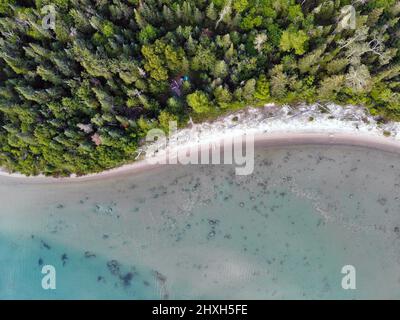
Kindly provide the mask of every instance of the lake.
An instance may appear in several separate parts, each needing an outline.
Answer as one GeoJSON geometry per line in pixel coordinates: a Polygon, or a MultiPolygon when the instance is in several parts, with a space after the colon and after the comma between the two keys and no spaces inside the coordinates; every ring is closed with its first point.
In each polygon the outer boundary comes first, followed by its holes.
{"type": "Polygon", "coordinates": [[[231,165],[166,165],[145,172],[92,180],[50,183],[0,176],[0,299],[365,299],[400,298],[400,158],[399,154],[352,146],[297,145],[256,149],[255,168],[252,175],[238,177],[231,165]],[[56,290],[42,288],[42,268],[46,265],[54,266],[56,273],[56,290]],[[356,289],[343,290],[341,269],[349,264],[355,268],[356,289]]]}

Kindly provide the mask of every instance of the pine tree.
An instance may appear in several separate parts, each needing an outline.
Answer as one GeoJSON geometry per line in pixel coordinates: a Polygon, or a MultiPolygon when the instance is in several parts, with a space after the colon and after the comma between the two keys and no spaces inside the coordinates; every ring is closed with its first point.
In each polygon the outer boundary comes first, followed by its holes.
{"type": "Polygon", "coordinates": [[[230,62],[233,57],[234,57],[235,53],[235,52],[234,48],[233,43],[232,43],[227,51],[226,50],[225,56],[225,60],[228,62],[230,62]]]}
{"type": "Polygon", "coordinates": [[[165,5],[163,7],[163,17],[167,22],[168,24],[173,25],[175,21],[174,12],[165,5]]]}
{"type": "Polygon", "coordinates": [[[345,80],[345,79],[344,75],[333,75],[335,76],[327,77],[321,81],[319,89],[319,93],[320,99],[324,100],[328,100],[328,101],[335,98],[337,93],[341,90],[344,84],[345,80]]]}
{"type": "Polygon", "coordinates": [[[139,11],[140,10],[134,9],[134,14],[136,23],[138,24],[140,28],[144,28],[147,24],[146,20],[143,17],[139,11]]]}
{"type": "Polygon", "coordinates": [[[270,86],[272,96],[278,98],[282,98],[286,95],[288,82],[288,78],[286,74],[283,71],[283,66],[281,65],[276,65],[271,71],[271,88],[270,86]]]}
{"type": "Polygon", "coordinates": [[[307,72],[311,74],[316,74],[318,70],[321,63],[321,58],[326,49],[326,45],[323,45],[310,53],[299,59],[298,65],[299,69],[302,74],[307,73],[307,72]]]}
{"type": "Polygon", "coordinates": [[[378,21],[384,10],[384,8],[374,8],[368,15],[367,26],[371,27],[375,25],[378,21]]]}
{"type": "Polygon", "coordinates": [[[215,21],[217,19],[218,15],[218,14],[214,6],[214,2],[211,2],[207,8],[206,13],[206,15],[210,20],[215,21]]]}
{"type": "Polygon", "coordinates": [[[228,72],[228,67],[225,62],[226,61],[221,60],[217,62],[216,63],[213,72],[215,77],[218,78],[224,78],[227,76],[228,72]]]}
{"type": "Polygon", "coordinates": [[[326,67],[327,73],[330,74],[330,75],[339,73],[343,71],[349,63],[349,60],[346,58],[342,58],[338,59],[334,59],[327,64],[326,67]]]}

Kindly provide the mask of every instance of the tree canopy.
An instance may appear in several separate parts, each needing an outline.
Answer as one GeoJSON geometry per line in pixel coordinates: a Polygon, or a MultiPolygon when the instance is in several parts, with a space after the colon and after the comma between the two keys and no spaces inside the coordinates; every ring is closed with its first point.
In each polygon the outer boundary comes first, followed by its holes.
{"type": "Polygon", "coordinates": [[[0,0],[0,166],[29,175],[43,173],[47,175],[63,176],[75,173],[79,175],[111,168],[135,158],[137,148],[148,130],[155,127],[166,128],[169,119],[176,119],[184,126],[190,117],[198,121],[249,105],[258,106],[267,103],[331,102],[365,105],[374,113],[389,119],[400,120],[400,0],[351,1],[347,0],[209,0],[0,0]],[[355,17],[346,16],[343,8],[350,5],[354,7],[355,17]],[[354,18],[355,28],[345,23],[354,18]],[[53,6],[55,15],[51,17],[49,6],[53,6]]]}

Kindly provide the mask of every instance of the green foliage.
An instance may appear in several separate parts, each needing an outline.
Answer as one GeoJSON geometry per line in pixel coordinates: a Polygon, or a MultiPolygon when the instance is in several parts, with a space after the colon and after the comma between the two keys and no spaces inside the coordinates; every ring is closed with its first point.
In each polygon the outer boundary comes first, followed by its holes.
{"type": "Polygon", "coordinates": [[[306,33],[302,30],[298,31],[294,31],[290,29],[285,31],[284,31],[281,37],[280,44],[280,46],[281,50],[285,51],[289,51],[293,49],[294,49],[296,54],[300,55],[304,54],[306,50],[305,45],[306,47],[306,43],[309,39],[309,38],[306,33]]]}
{"type": "Polygon", "coordinates": [[[148,24],[140,31],[139,35],[139,39],[143,44],[150,42],[155,39],[156,39],[157,35],[157,31],[154,27],[149,24],[148,24]]]}
{"type": "Polygon", "coordinates": [[[228,89],[221,86],[219,86],[214,90],[214,94],[215,100],[222,109],[224,109],[229,107],[229,104],[232,100],[232,96],[229,90],[228,89]]]}
{"type": "Polygon", "coordinates": [[[210,111],[211,107],[210,102],[207,96],[204,92],[200,91],[195,91],[195,92],[188,95],[187,98],[187,102],[190,107],[197,113],[205,113],[209,111],[210,111]]]}
{"type": "Polygon", "coordinates": [[[11,6],[15,4],[15,0],[0,0],[0,15],[3,14],[7,14],[11,12],[11,6]]]}
{"type": "Polygon", "coordinates": [[[161,42],[156,42],[156,45],[153,46],[149,45],[144,45],[141,51],[146,61],[145,67],[146,71],[150,72],[151,77],[157,80],[168,80],[168,73],[165,67],[164,68],[165,63],[161,59],[160,55],[165,47],[161,42]]]}
{"type": "Polygon", "coordinates": [[[164,111],[161,111],[159,116],[158,117],[159,125],[162,130],[164,130],[165,133],[168,134],[170,130],[170,122],[177,122],[178,120],[177,116],[174,115],[167,112],[168,111],[162,110],[164,111]]]}
{"type": "Polygon", "coordinates": [[[249,4],[247,0],[234,0],[233,3],[233,8],[239,13],[243,11],[247,8],[248,8],[249,4]]]}
{"type": "Polygon", "coordinates": [[[270,86],[266,76],[265,75],[261,75],[258,79],[256,83],[256,88],[254,96],[257,99],[261,101],[267,101],[270,97],[270,86]]]}
{"type": "Polygon", "coordinates": [[[356,5],[357,29],[350,30],[337,27],[342,18],[341,9],[351,1],[241,0],[215,0],[211,1],[177,0],[156,1],[152,0],[38,0],[32,1],[0,0],[0,166],[27,174],[68,175],[72,173],[83,174],[104,170],[134,159],[137,146],[148,130],[157,127],[167,130],[169,121],[178,120],[183,126],[189,117],[199,120],[250,105],[260,105],[267,102],[286,103],[329,101],[347,104],[362,104],[370,108],[373,114],[400,120],[400,5],[398,0],[369,0],[365,5],[356,5]],[[43,29],[41,7],[53,3],[57,13],[55,30],[43,29]]]}

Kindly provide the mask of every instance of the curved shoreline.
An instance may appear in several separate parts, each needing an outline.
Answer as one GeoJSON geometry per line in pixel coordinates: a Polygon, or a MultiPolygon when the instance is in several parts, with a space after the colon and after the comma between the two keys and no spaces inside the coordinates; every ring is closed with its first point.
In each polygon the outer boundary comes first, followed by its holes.
{"type": "MultiPolygon", "coordinates": [[[[255,149],[305,145],[344,146],[354,146],[378,150],[386,152],[395,153],[400,155],[400,141],[384,137],[368,134],[360,134],[337,132],[323,132],[319,133],[311,132],[295,132],[293,133],[260,133],[255,135],[255,149]]],[[[143,159],[133,163],[124,165],[120,167],[104,171],[100,173],[76,177],[70,177],[58,178],[42,176],[25,176],[21,174],[9,174],[0,170],[0,177],[10,178],[19,182],[59,183],[67,183],[91,181],[113,178],[119,178],[128,175],[134,175],[152,170],[153,169],[170,165],[168,164],[154,164],[147,159],[143,159]]],[[[202,144],[196,144],[194,145],[182,147],[187,149],[196,148],[202,144]]],[[[151,161],[158,160],[155,156],[151,161]]]]}
{"type": "Polygon", "coordinates": [[[168,137],[170,144],[166,145],[160,140],[143,146],[137,150],[145,155],[144,159],[140,160],[98,173],[81,176],[72,175],[68,177],[55,178],[42,175],[34,176],[27,176],[17,173],[9,173],[0,169],[0,177],[18,178],[19,181],[58,182],[82,182],[117,177],[129,174],[136,174],[166,165],[160,164],[153,164],[165,157],[165,153],[169,154],[204,146],[211,148],[212,144],[225,139],[231,142],[233,138],[250,134],[254,136],[255,147],[266,147],[313,144],[326,145],[351,145],[365,147],[400,154],[400,123],[396,122],[380,123],[363,108],[358,106],[339,106],[334,104],[322,105],[301,105],[296,107],[284,106],[280,107],[273,104],[268,104],[261,108],[247,108],[219,118],[211,122],[206,122],[178,130],[168,137]],[[386,137],[387,132],[390,136],[386,137]]]}

